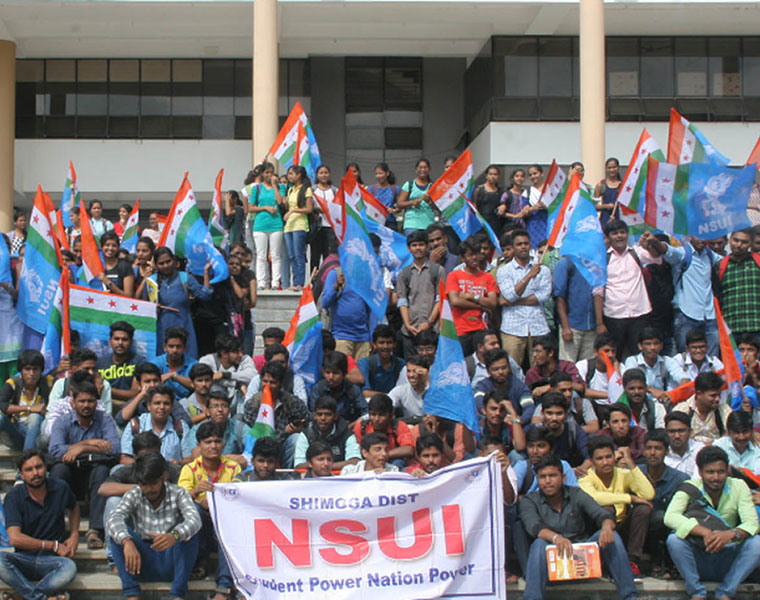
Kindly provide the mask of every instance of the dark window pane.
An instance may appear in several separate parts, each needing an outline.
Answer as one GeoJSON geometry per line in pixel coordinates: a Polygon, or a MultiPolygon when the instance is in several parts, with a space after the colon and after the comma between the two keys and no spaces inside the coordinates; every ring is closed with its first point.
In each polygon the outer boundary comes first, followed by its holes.
{"type": "Polygon", "coordinates": [[[235,60],[235,84],[234,96],[246,96],[250,98],[252,94],[252,65],[251,60],[235,60]]]}
{"type": "Polygon", "coordinates": [[[21,116],[32,116],[37,114],[37,100],[38,88],[41,92],[41,85],[36,83],[16,83],[16,99],[15,103],[16,109],[16,115],[21,116]]]}
{"type": "Polygon", "coordinates": [[[75,138],[75,117],[45,117],[45,132],[47,137],[52,137],[75,138]]]}
{"type": "Polygon", "coordinates": [[[27,138],[39,138],[43,137],[43,117],[17,117],[15,121],[15,137],[20,139],[27,138]]]}
{"type": "Polygon", "coordinates": [[[69,115],[73,116],[76,112],[76,85],[69,83],[47,83],[45,89],[49,99],[46,102],[46,114],[57,115],[69,115]]]}
{"type": "Polygon", "coordinates": [[[126,116],[138,116],[140,109],[139,83],[112,83],[109,87],[108,110],[109,115],[126,116]]]}
{"type": "Polygon", "coordinates": [[[405,59],[388,59],[386,63],[384,88],[385,94],[385,108],[391,110],[422,110],[422,62],[416,59],[411,60],[405,59]]]}
{"type": "Polygon", "coordinates": [[[203,100],[203,115],[232,115],[234,111],[233,104],[233,97],[223,97],[205,96],[203,100]]]}
{"type": "Polygon", "coordinates": [[[422,148],[422,128],[385,128],[385,147],[388,149],[418,149],[422,148]]]}
{"type": "Polygon", "coordinates": [[[204,96],[232,96],[234,88],[234,60],[203,60],[203,92],[204,96]]]}
{"type": "Polygon", "coordinates": [[[204,116],[203,121],[203,138],[210,139],[233,139],[234,135],[234,116],[204,116]]]}
{"type": "Polygon", "coordinates": [[[171,118],[167,116],[143,116],[140,120],[140,137],[145,138],[171,138],[171,118]]]}
{"type": "Polygon", "coordinates": [[[577,120],[579,117],[579,104],[577,99],[566,98],[552,98],[541,98],[539,104],[539,109],[540,119],[551,120],[577,120]]]}
{"type": "Polygon", "coordinates": [[[676,92],[678,96],[707,96],[707,71],[706,38],[675,38],[675,66],[677,77],[676,92]]]}
{"type": "Polygon", "coordinates": [[[138,138],[138,117],[118,117],[110,116],[108,122],[108,136],[111,138],[138,138]]]}
{"type": "Polygon", "coordinates": [[[538,100],[534,98],[510,98],[503,97],[494,99],[493,110],[493,120],[536,120],[538,117],[538,100]]]}
{"type": "Polygon", "coordinates": [[[250,140],[252,135],[252,118],[248,116],[235,116],[235,139],[246,139],[250,140]]]}
{"type": "Polygon", "coordinates": [[[673,53],[673,44],[671,38],[641,38],[641,96],[674,96],[675,84],[673,53]]]}
{"type": "Polygon", "coordinates": [[[504,64],[505,74],[505,96],[536,96],[538,92],[538,44],[535,38],[526,37],[512,40],[511,48],[505,48],[504,64]]]}
{"type": "Polygon", "coordinates": [[[557,96],[570,97],[572,88],[571,57],[572,46],[570,38],[544,38],[539,41],[539,96],[557,96]]]}
{"type": "Polygon", "coordinates": [[[76,132],[77,137],[94,138],[102,138],[106,137],[107,123],[107,116],[81,116],[77,118],[76,132]]]}
{"type": "Polygon", "coordinates": [[[607,88],[609,96],[639,96],[639,46],[637,38],[607,38],[607,55],[606,59],[607,77],[607,88]]]}
{"type": "Polygon", "coordinates": [[[382,59],[347,59],[346,78],[346,112],[371,112],[383,110],[383,74],[382,59]]]}
{"type": "Polygon", "coordinates": [[[201,84],[191,83],[174,83],[172,89],[172,115],[201,115],[203,111],[203,100],[201,92],[201,84]]]}
{"type": "Polygon", "coordinates": [[[141,115],[171,115],[171,85],[167,83],[143,83],[140,108],[141,115]]]}
{"type": "Polygon", "coordinates": [[[743,92],[745,96],[760,96],[760,38],[743,38],[742,43],[743,54],[742,63],[742,74],[743,92]]]}
{"type": "Polygon", "coordinates": [[[172,117],[172,136],[176,138],[187,138],[200,139],[202,136],[202,117],[196,117],[184,116],[178,117],[172,117]]]}
{"type": "Polygon", "coordinates": [[[303,97],[310,96],[310,82],[308,68],[308,61],[301,59],[291,59],[287,61],[288,63],[288,96],[303,97]]]}
{"type": "Polygon", "coordinates": [[[736,38],[709,38],[709,76],[710,96],[741,96],[740,61],[740,40],[736,38]]]}

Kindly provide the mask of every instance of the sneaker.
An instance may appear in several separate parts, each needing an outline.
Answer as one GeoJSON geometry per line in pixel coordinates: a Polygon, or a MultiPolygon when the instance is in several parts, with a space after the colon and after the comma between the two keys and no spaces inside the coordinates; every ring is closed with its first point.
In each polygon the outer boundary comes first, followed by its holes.
{"type": "Polygon", "coordinates": [[[643,581],[640,570],[638,566],[634,561],[630,561],[630,564],[634,579],[635,583],[640,583],[643,581]]]}

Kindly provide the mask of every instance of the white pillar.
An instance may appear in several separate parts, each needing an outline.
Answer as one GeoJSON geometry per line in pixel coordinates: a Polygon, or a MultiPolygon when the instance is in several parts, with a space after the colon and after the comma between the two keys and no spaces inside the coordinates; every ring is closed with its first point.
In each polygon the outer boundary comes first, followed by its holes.
{"type": "Polygon", "coordinates": [[[279,65],[278,44],[277,0],[254,0],[252,80],[252,140],[253,164],[261,163],[275,139],[278,132],[278,69],[279,65]]]}
{"type": "Polygon", "coordinates": [[[580,0],[580,114],[581,136],[581,159],[585,166],[586,180],[594,184],[604,178],[606,101],[605,79],[606,75],[605,62],[605,33],[603,0],[580,0]]]}
{"type": "Polygon", "coordinates": [[[7,232],[12,228],[13,220],[14,174],[15,112],[15,95],[16,77],[15,73],[16,45],[13,41],[0,40],[0,231],[7,232]]]}

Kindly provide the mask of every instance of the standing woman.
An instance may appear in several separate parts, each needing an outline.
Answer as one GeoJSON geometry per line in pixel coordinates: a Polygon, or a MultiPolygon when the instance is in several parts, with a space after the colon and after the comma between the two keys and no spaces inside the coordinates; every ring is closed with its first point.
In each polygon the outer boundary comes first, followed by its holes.
{"type": "Polygon", "coordinates": [[[346,169],[347,171],[350,170],[354,176],[358,184],[362,186],[362,187],[366,187],[362,179],[360,168],[357,162],[351,162],[347,164],[346,169]]]}
{"type": "Polygon", "coordinates": [[[238,192],[234,190],[229,190],[223,194],[224,208],[224,224],[225,228],[229,233],[229,245],[243,241],[245,224],[245,212],[240,200],[238,192]]]}
{"type": "Polygon", "coordinates": [[[499,167],[492,164],[487,167],[486,172],[486,179],[485,183],[475,188],[473,199],[475,205],[480,213],[493,230],[497,237],[500,237],[503,225],[503,220],[498,211],[501,202],[502,190],[499,185],[500,171],[499,167]]]}
{"type": "MultiPolygon", "coordinates": [[[[156,342],[157,351],[161,352],[164,346],[164,333],[171,327],[178,326],[184,328],[188,333],[186,355],[198,359],[198,349],[195,329],[192,323],[190,305],[190,294],[202,301],[207,301],[211,298],[213,290],[210,286],[210,263],[205,266],[202,285],[193,277],[184,272],[178,272],[176,258],[168,247],[159,247],[154,254],[154,258],[158,272],[149,277],[157,284],[159,308],[158,312],[156,342]]],[[[148,298],[147,289],[144,288],[143,297],[148,298]]]]}
{"type": "Polygon", "coordinates": [[[525,170],[518,168],[513,171],[510,178],[511,182],[510,188],[505,191],[501,198],[501,204],[498,211],[505,216],[510,221],[518,225],[522,228],[524,225],[521,219],[517,216],[522,209],[522,202],[523,184],[526,177],[525,170]]]}
{"type": "Polygon", "coordinates": [[[271,256],[271,288],[276,289],[280,288],[281,274],[281,260],[283,244],[283,221],[279,208],[280,204],[284,202],[285,188],[279,182],[274,170],[273,163],[263,163],[261,177],[257,176],[259,182],[248,188],[248,201],[246,205],[252,230],[253,241],[255,245],[256,263],[256,279],[261,289],[270,289],[270,278],[268,256],[271,256]]]}
{"type": "Polygon", "coordinates": [[[129,297],[133,297],[135,288],[135,276],[133,271],[128,262],[119,258],[119,235],[114,231],[109,231],[101,235],[100,242],[101,249],[104,259],[105,272],[98,275],[98,279],[102,282],[105,290],[118,295],[129,297]]]}
{"type": "Polygon", "coordinates": [[[528,175],[532,184],[522,193],[523,205],[518,217],[522,219],[529,234],[532,248],[537,249],[539,244],[547,239],[547,220],[548,214],[546,208],[540,200],[541,199],[543,184],[543,169],[538,165],[533,165],[528,170],[528,175]]]}
{"type": "Polygon", "coordinates": [[[253,230],[253,224],[256,214],[249,211],[250,193],[254,186],[261,182],[264,167],[263,163],[255,166],[253,170],[249,171],[244,180],[241,192],[243,198],[244,212],[246,216],[245,225],[245,243],[249,248],[254,249],[253,230]]]}
{"type": "Polygon", "coordinates": [[[283,218],[285,222],[284,231],[284,236],[292,273],[292,285],[289,289],[293,291],[302,291],[305,281],[305,266],[306,240],[309,229],[309,216],[313,211],[313,194],[310,181],[304,167],[299,165],[294,165],[289,168],[287,173],[290,186],[285,204],[287,211],[283,218]]]}
{"type": "Polygon", "coordinates": [[[594,196],[601,199],[597,207],[602,228],[609,221],[612,216],[621,183],[621,179],[619,171],[619,160],[613,157],[609,157],[605,163],[606,178],[598,183],[595,187],[594,192],[594,196]]]}
{"type": "Polygon", "coordinates": [[[397,198],[400,192],[399,186],[395,185],[396,181],[394,175],[385,161],[375,165],[375,175],[377,183],[369,186],[367,190],[374,196],[387,208],[389,213],[385,225],[396,232],[398,228],[396,214],[400,212],[397,206],[397,198]]]}
{"type": "Polygon", "coordinates": [[[109,220],[102,218],[102,211],[103,209],[101,200],[93,199],[89,205],[89,212],[92,231],[93,234],[96,239],[100,238],[105,232],[114,230],[114,226],[109,220]]]}
{"type": "Polygon", "coordinates": [[[21,210],[15,208],[14,213],[14,228],[9,232],[8,236],[10,243],[10,251],[12,257],[19,257],[19,251],[25,242],[27,235],[27,221],[25,213],[21,210]]]}
{"type": "Polygon", "coordinates": [[[424,230],[430,225],[434,223],[434,213],[432,203],[428,193],[431,186],[430,171],[430,164],[427,158],[420,158],[415,165],[416,176],[413,180],[405,182],[399,194],[397,202],[398,207],[405,210],[403,224],[405,238],[414,230],[424,230]]]}
{"type": "Polygon", "coordinates": [[[132,205],[126,203],[119,206],[118,213],[119,219],[114,225],[113,229],[118,235],[120,242],[123,237],[126,227],[129,216],[132,211],[132,205]]]}
{"type": "MultiPolygon", "coordinates": [[[[311,246],[311,269],[317,268],[328,254],[328,249],[335,238],[335,236],[327,216],[321,209],[320,202],[316,202],[313,206],[319,217],[319,227],[312,239],[311,246]]],[[[320,200],[323,205],[328,206],[332,203],[338,190],[331,182],[331,173],[330,168],[326,165],[320,165],[316,171],[317,183],[313,190],[314,196],[320,200]]]]}
{"type": "Polygon", "coordinates": [[[142,235],[151,239],[155,245],[157,244],[160,238],[161,233],[159,229],[159,221],[157,213],[150,213],[149,218],[149,223],[148,227],[143,230],[142,235]]]}
{"type": "Polygon", "coordinates": [[[146,279],[150,277],[154,272],[153,263],[153,255],[155,251],[155,245],[150,237],[143,236],[138,239],[135,252],[136,258],[133,264],[133,268],[135,279],[135,285],[136,289],[134,297],[138,298],[142,298],[146,279]]]}

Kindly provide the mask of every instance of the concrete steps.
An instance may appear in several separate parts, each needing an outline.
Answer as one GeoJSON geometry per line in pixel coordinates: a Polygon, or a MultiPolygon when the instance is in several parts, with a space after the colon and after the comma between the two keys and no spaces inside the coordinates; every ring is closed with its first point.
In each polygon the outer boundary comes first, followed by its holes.
{"type": "Polygon", "coordinates": [[[273,291],[267,290],[258,292],[256,306],[254,310],[256,325],[255,354],[263,353],[263,343],[261,339],[261,334],[267,327],[279,327],[287,332],[289,323],[297,307],[301,297],[301,292],[273,291]]]}

